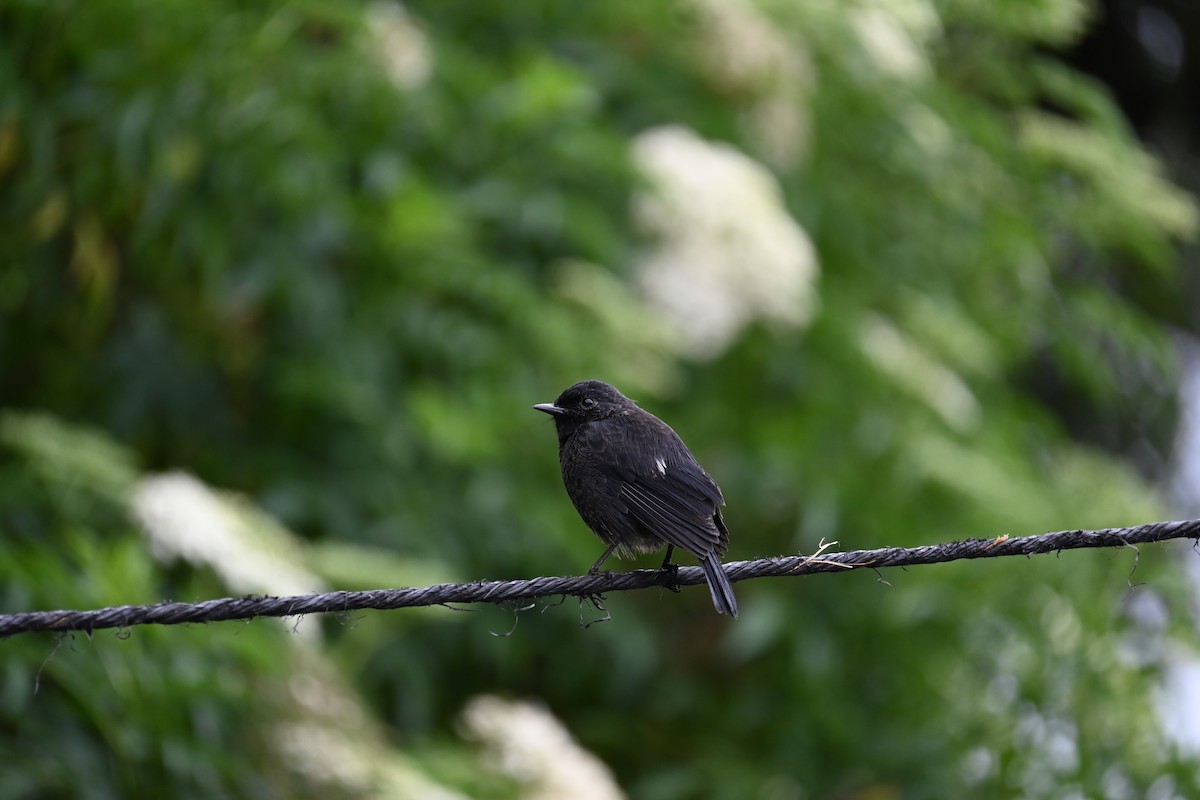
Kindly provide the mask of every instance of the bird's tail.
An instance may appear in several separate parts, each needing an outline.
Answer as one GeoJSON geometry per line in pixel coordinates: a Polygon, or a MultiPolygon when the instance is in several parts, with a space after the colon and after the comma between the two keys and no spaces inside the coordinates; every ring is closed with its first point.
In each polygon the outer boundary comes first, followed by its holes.
{"type": "Polygon", "coordinates": [[[738,619],[738,605],[731,584],[723,570],[720,562],[715,554],[710,552],[701,559],[700,563],[705,575],[715,609],[722,614],[729,614],[733,619],[738,619]]]}

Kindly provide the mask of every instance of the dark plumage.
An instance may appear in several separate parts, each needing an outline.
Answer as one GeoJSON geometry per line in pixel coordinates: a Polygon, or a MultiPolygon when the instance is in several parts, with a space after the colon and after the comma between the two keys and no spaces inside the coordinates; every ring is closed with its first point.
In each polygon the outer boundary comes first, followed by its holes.
{"type": "Polygon", "coordinates": [[[719,509],[725,502],[717,484],[698,463],[681,439],[670,427],[604,382],[592,380],[575,384],[563,392],[553,403],[532,406],[553,416],[557,429],[561,470],[566,490],[585,523],[609,546],[592,568],[593,574],[614,551],[621,558],[668,548],[663,568],[667,568],[675,546],[699,558],[717,611],[738,618],[738,606],[730,583],[719,564],[728,547],[728,534],[719,509]]]}

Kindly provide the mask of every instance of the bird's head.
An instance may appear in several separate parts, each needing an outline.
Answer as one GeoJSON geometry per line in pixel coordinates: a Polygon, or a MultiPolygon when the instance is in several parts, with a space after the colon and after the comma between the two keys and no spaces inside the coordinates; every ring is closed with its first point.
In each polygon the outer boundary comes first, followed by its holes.
{"type": "Polygon", "coordinates": [[[607,417],[626,409],[635,407],[635,403],[609,384],[595,380],[587,380],[575,384],[561,393],[553,403],[537,404],[532,407],[554,417],[559,434],[560,440],[584,424],[607,417]]]}

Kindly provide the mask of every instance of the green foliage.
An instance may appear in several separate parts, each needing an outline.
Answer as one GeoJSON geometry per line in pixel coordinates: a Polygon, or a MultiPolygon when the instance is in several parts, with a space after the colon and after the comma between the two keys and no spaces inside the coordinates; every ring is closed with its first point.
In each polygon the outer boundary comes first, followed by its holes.
{"type": "MultiPolygon", "coordinates": [[[[1080,2],[814,4],[713,2],[556,4],[281,2],[14,1],[0,9],[0,401],[11,409],[0,428],[0,564],[3,611],[215,597],[231,591],[210,566],[155,564],[131,523],[128,500],[144,469],[182,468],[246,498],[312,545],[298,548],[312,573],[344,587],[580,572],[599,551],[559,488],[552,428],[528,407],[584,376],[609,379],[673,424],[726,490],[733,559],[815,549],[823,538],[853,548],[1141,522],[1169,513],[1150,487],[1171,429],[1173,364],[1161,320],[1175,314],[1176,241],[1198,231],[1196,207],[1137,145],[1104,92],[1039,49],[1072,41],[1086,20],[1080,2]],[[769,164],[821,263],[811,328],[755,323],[712,360],[690,360],[638,282],[645,240],[634,137],[657,125],[682,125],[769,164]]],[[[957,564],[902,573],[739,584],[743,619],[734,626],[710,613],[703,591],[609,597],[614,620],[582,630],[574,604],[534,612],[405,612],[329,622],[313,668],[273,626],[138,629],[125,638],[11,639],[0,708],[3,796],[113,796],[153,787],[163,796],[298,796],[333,791],[279,751],[273,723],[302,713],[276,686],[301,675],[366,700],[336,705],[342,733],[383,766],[350,794],[431,776],[470,795],[511,796],[512,780],[494,781],[454,725],[469,697],[482,693],[541,699],[635,797],[1092,796],[1121,781],[1137,796],[1164,774],[1195,790],[1195,766],[1172,753],[1147,706],[1164,660],[1129,658],[1130,642],[1163,652],[1185,607],[1169,548],[1145,548],[1132,591],[1169,609],[1165,628],[1130,624],[1129,554],[1074,553],[1026,562],[957,564]]]]}
{"type": "MultiPolygon", "coordinates": [[[[262,626],[214,645],[210,629],[153,629],[64,636],[56,641],[42,637],[20,637],[3,643],[6,666],[0,701],[0,756],[9,767],[0,778],[0,794],[12,798],[53,796],[100,797],[130,796],[148,791],[182,797],[289,795],[287,775],[270,751],[265,718],[275,715],[272,685],[284,664],[271,655],[286,644],[279,631],[262,626]],[[242,758],[253,759],[261,768],[248,771],[242,758]]],[[[127,518],[123,505],[136,477],[126,454],[101,436],[69,430],[45,417],[7,415],[0,419],[0,513],[5,533],[0,550],[0,606],[7,610],[95,607],[156,601],[172,590],[195,596],[220,591],[214,580],[189,580],[170,587],[127,518]]]]}

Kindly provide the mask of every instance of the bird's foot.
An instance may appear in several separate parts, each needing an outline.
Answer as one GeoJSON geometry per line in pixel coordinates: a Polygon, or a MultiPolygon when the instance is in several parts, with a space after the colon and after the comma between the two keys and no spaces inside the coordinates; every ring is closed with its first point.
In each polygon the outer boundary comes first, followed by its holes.
{"type": "Polygon", "coordinates": [[[675,593],[679,593],[681,588],[678,582],[678,575],[679,565],[668,562],[662,565],[661,570],[663,574],[663,585],[671,591],[675,593]]]}

